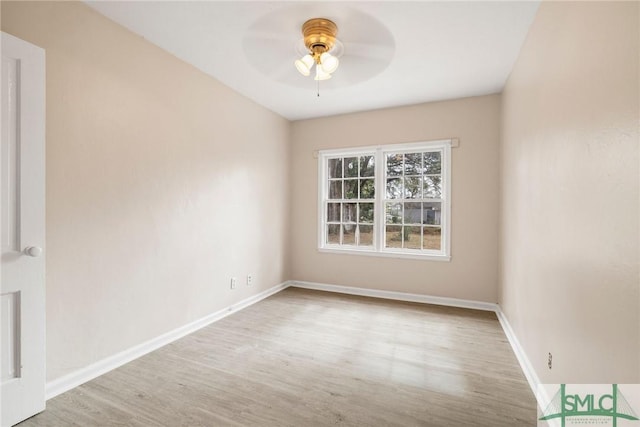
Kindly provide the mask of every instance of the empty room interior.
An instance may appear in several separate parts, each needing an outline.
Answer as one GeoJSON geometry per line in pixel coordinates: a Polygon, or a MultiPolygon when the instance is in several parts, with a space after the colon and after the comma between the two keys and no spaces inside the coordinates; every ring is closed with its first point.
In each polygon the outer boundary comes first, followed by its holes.
{"type": "Polygon", "coordinates": [[[632,1],[555,2],[430,2],[2,1],[2,155],[0,181],[2,191],[1,426],[544,426],[556,391],[574,384],[616,385],[627,397],[617,425],[635,425],[640,407],[640,351],[640,2],[632,1]]]}

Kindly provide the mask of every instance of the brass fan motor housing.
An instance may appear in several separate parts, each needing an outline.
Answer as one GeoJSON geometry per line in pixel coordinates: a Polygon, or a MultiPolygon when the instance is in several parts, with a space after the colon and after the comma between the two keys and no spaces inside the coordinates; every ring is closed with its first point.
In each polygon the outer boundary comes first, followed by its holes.
{"type": "Polygon", "coordinates": [[[324,18],[314,18],[305,22],[302,26],[302,31],[305,45],[314,58],[317,63],[319,63],[321,54],[327,52],[334,46],[338,29],[336,24],[331,20],[324,18]]]}

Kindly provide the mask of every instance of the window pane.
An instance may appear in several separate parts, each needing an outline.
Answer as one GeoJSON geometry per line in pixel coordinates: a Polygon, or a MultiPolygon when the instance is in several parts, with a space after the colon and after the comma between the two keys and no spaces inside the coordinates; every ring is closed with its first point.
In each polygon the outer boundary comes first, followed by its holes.
{"type": "Polygon", "coordinates": [[[385,211],[386,215],[386,224],[401,224],[402,214],[402,203],[386,203],[385,211]]]}
{"type": "Polygon", "coordinates": [[[403,247],[410,249],[421,249],[421,227],[407,226],[409,227],[404,227],[403,232],[403,247]]]}
{"type": "Polygon", "coordinates": [[[387,198],[392,199],[402,198],[402,178],[391,178],[387,179],[386,188],[386,193],[387,198]]]}
{"type": "Polygon", "coordinates": [[[374,180],[372,179],[362,179],[364,180],[360,180],[360,198],[363,199],[374,199],[375,197],[375,189],[374,180]]]}
{"type": "Polygon", "coordinates": [[[424,177],[424,198],[442,198],[441,185],[441,176],[432,176],[430,177],[424,177]]]}
{"type": "Polygon", "coordinates": [[[352,224],[344,224],[343,227],[343,244],[346,245],[354,245],[356,244],[355,233],[356,229],[356,225],[352,224]]]}
{"type": "Polygon", "coordinates": [[[385,247],[390,248],[402,248],[402,226],[386,226],[385,235],[385,247]]]}
{"type": "Polygon", "coordinates": [[[374,217],[374,203],[359,203],[359,222],[366,223],[373,223],[374,217]]]}
{"type": "Polygon", "coordinates": [[[387,176],[402,176],[403,172],[403,168],[402,163],[403,156],[400,154],[387,154],[387,176]]]}
{"type": "Polygon", "coordinates": [[[342,178],[342,159],[329,159],[328,162],[328,166],[329,178],[342,178]]]}
{"type": "Polygon", "coordinates": [[[424,174],[441,174],[441,152],[425,152],[424,155],[424,174]]]}
{"type": "Polygon", "coordinates": [[[422,208],[421,203],[404,203],[404,224],[421,224],[421,216],[422,208]]]}
{"type": "Polygon", "coordinates": [[[441,225],[441,202],[424,202],[423,205],[423,224],[436,225],[441,225]]]}
{"type": "Polygon", "coordinates": [[[345,165],[344,169],[345,173],[345,177],[357,177],[358,175],[358,158],[356,157],[351,157],[349,158],[345,158],[344,161],[345,165]]]}
{"type": "Polygon", "coordinates": [[[345,198],[348,199],[353,199],[358,198],[358,180],[345,180],[344,182],[344,186],[345,198]]]}
{"type": "Polygon", "coordinates": [[[341,179],[336,181],[330,181],[329,184],[329,199],[342,199],[342,183],[341,179]]]}
{"type": "Polygon", "coordinates": [[[344,203],[343,206],[343,210],[342,223],[351,222],[355,223],[356,221],[357,215],[356,208],[357,204],[355,203],[344,203]]]}
{"type": "Polygon", "coordinates": [[[410,153],[404,155],[404,175],[420,175],[422,171],[422,153],[410,153]]]}
{"type": "Polygon", "coordinates": [[[340,203],[328,203],[327,206],[327,221],[330,222],[340,222],[340,203]]]}
{"type": "Polygon", "coordinates": [[[359,225],[359,246],[373,246],[373,226],[369,225],[359,225]]]}
{"type": "Polygon", "coordinates": [[[327,226],[327,235],[326,240],[328,244],[340,244],[340,225],[334,225],[332,224],[327,226]]]}
{"type": "Polygon", "coordinates": [[[423,249],[441,250],[441,227],[424,227],[423,236],[423,249]]]}
{"type": "Polygon", "coordinates": [[[375,174],[375,160],[374,156],[360,156],[360,177],[373,177],[375,174]]]}
{"type": "Polygon", "coordinates": [[[422,191],[421,190],[421,185],[422,177],[406,177],[405,179],[404,194],[404,198],[409,199],[417,198],[421,198],[422,191]]]}

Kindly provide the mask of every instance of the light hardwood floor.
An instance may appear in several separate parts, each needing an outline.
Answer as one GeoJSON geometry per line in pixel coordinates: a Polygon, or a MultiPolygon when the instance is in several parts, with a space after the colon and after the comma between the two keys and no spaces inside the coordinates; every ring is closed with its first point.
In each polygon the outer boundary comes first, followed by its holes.
{"type": "Polygon", "coordinates": [[[45,426],[349,426],[536,426],[536,402],[494,313],[360,297],[290,288],[49,401],[45,412],[21,423],[20,427],[45,426]]]}

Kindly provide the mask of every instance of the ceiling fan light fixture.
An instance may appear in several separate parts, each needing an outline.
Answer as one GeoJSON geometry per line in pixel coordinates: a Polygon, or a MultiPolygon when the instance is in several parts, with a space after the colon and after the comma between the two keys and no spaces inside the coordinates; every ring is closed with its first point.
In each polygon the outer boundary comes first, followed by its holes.
{"type": "Polygon", "coordinates": [[[325,72],[330,74],[336,71],[337,67],[338,69],[339,62],[338,58],[332,55],[328,51],[320,55],[320,63],[322,68],[325,72]]]}
{"type": "Polygon", "coordinates": [[[314,80],[319,81],[327,80],[331,78],[331,74],[325,71],[322,66],[316,66],[316,74],[314,80]]]}
{"type": "Polygon", "coordinates": [[[306,21],[302,26],[303,42],[306,49],[306,53],[303,58],[295,61],[295,65],[299,72],[305,76],[309,76],[314,64],[316,69],[314,80],[327,80],[331,78],[331,73],[335,72],[338,67],[339,63],[338,57],[342,51],[341,49],[342,45],[336,37],[338,29],[336,24],[331,20],[324,18],[314,18],[306,21]],[[337,46],[337,55],[330,53],[335,46],[337,46]]]}
{"type": "Polygon", "coordinates": [[[302,57],[302,58],[295,61],[295,65],[298,71],[304,76],[309,76],[312,68],[314,64],[314,60],[312,56],[308,54],[302,57]]]}

